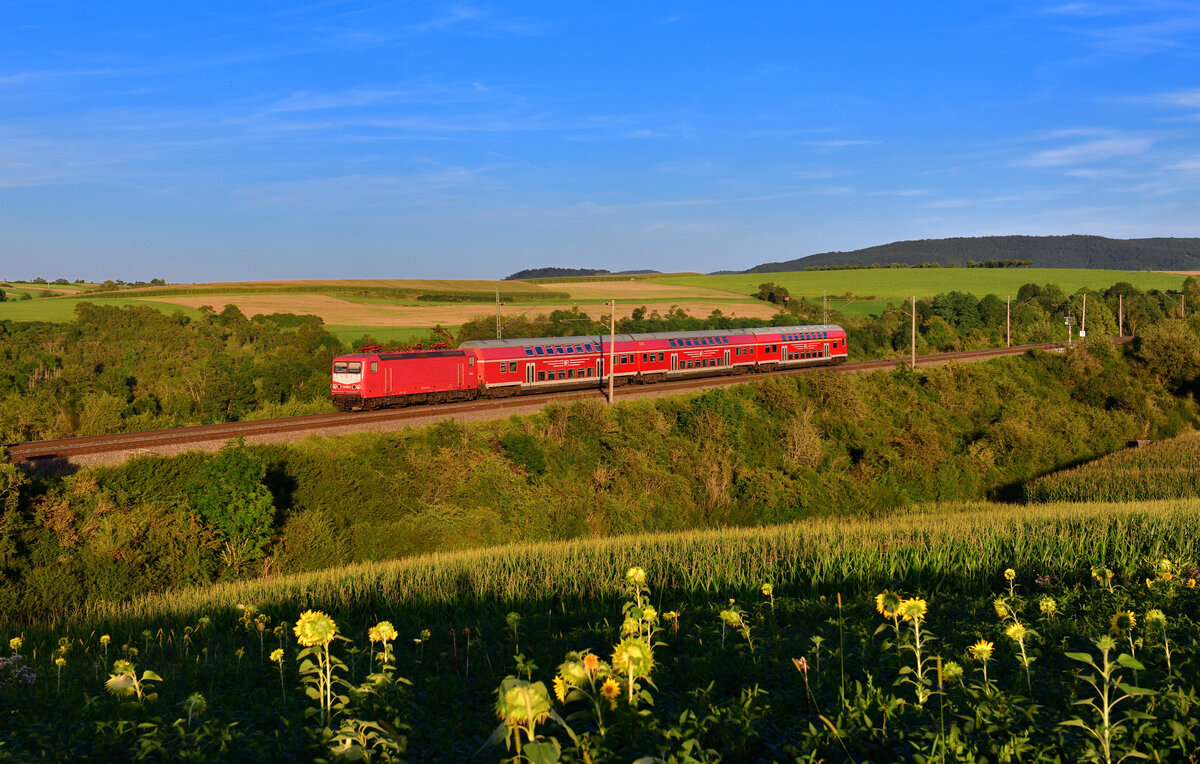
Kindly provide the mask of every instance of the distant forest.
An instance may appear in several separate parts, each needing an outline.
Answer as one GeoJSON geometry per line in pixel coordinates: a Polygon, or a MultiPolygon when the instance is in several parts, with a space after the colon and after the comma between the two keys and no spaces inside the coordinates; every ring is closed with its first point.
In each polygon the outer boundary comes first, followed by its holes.
{"type": "Polygon", "coordinates": [[[1040,268],[1074,268],[1124,270],[1200,270],[1200,238],[1177,238],[1113,239],[1097,236],[1072,235],[1068,236],[1004,236],[934,239],[898,242],[847,252],[828,252],[785,261],[759,264],[744,273],[766,273],[840,268],[904,266],[911,267],[960,267],[1008,261],[1040,268]]]}

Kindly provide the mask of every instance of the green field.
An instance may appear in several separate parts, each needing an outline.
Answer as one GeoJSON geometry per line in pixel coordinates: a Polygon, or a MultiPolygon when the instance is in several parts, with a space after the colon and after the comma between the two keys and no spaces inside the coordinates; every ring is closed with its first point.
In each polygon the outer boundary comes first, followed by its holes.
{"type": "Polygon", "coordinates": [[[0,693],[0,710],[21,723],[0,727],[0,745],[10,758],[125,760],[150,751],[163,760],[308,760],[342,750],[347,760],[588,762],[655,761],[888,761],[930,764],[950,747],[957,761],[1115,761],[1151,753],[1156,761],[1186,762],[1200,739],[1196,700],[1200,536],[1194,501],[1011,507],[981,504],[933,506],[874,520],[820,520],[773,528],[620,537],[597,541],[514,546],[186,591],[96,610],[85,619],[0,634],[13,655],[3,669],[16,691],[0,693]],[[16,672],[24,664],[36,670],[36,680],[16,672]],[[1093,753],[1107,739],[1110,757],[1093,753]]]}
{"type": "MultiPolygon", "coordinates": [[[[386,345],[399,344],[407,344],[418,341],[427,341],[430,337],[430,330],[426,327],[367,326],[355,325],[335,325],[326,325],[326,330],[335,336],[344,344],[357,340],[365,335],[369,335],[375,339],[386,345]]],[[[457,334],[459,327],[446,325],[445,329],[453,335],[457,334]]]]}
{"type": "Polygon", "coordinates": [[[1124,280],[1143,290],[1179,290],[1184,276],[1154,272],[1054,269],[869,269],[715,276],[676,274],[632,279],[582,279],[572,282],[556,280],[545,287],[526,282],[424,281],[291,282],[157,287],[100,296],[68,296],[20,301],[18,289],[0,307],[0,320],[65,322],[72,319],[74,302],[83,300],[106,305],[149,305],[168,314],[181,310],[189,317],[199,313],[169,300],[194,301],[201,297],[219,311],[225,302],[243,305],[248,316],[258,312],[318,312],[342,339],[360,336],[364,331],[398,340],[414,329],[419,333],[425,314],[429,316],[426,326],[458,324],[489,311],[495,288],[500,288],[506,305],[529,304],[528,313],[546,312],[551,308],[577,304],[595,313],[612,297],[622,306],[643,306],[664,313],[675,304],[694,315],[706,315],[716,307],[728,314],[738,305],[763,308],[752,296],[760,284],[769,281],[786,287],[794,297],[818,301],[828,295],[830,309],[860,316],[881,314],[887,304],[913,296],[924,297],[955,290],[982,295],[1014,296],[1023,284],[1058,284],[1068,295],[1081,287],[1104,289],[1124,280]],[[389,313],[400,306],[410,309],[397,326],[388,325],[389,313]],[[335,299],[322,305],[313,304],[312,296],[335,299]]]}
{"type": "Polygon", "coordinates": [[[75,305],[82,302],[115,307],[148,306],[158,309],[168,315],[179,312],[194,318],[200,315],[198,311],[182,306],[131,298],[95,297],[59,297],[27,300],[9,300],[0,304],[0,321],[8,320],[17,321],[44,321],[58,323],[71,322],[75,317],[75,305]]]}
{"type": "Polygon", "coordinates": [[[823,292],[831,296],[849,293],[859,296],[895,300],[913,296],[924,297],[957,290],[982,296],[989,293],[999,296],[1015,295],[1020,286],[1027,283],[1058,284],[1068,295],[1082,287],[1105,289],[1123,280],[1143,290],[1179,290],[1185,276],[1157,272],[1098,270],[1018,268],[1010,269],[957,268],[898,269],[867,269],[704,276],[673,276],[660,279],[663,283],[727,290],[732,293],[751,294],[757,291],[759,283],[770,282],[786,287],[793,296],[819,299],[823,292]]]}

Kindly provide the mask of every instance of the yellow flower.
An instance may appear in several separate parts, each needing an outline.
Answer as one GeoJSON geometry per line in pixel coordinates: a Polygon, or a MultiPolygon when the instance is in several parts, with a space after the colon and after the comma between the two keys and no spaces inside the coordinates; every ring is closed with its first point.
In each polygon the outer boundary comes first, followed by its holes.
{"type": "Polygon", "coordinates": [[[620,694],[620,684],[612,677],[608,677],[601,686],[600,691],[602,696],[610,701],[614,701],[620,694]]]}
{"type": "Polygon", "coordinates": [[[282,663],[284,655],[284,652],[282,648],[277,648],[269,655],[269,660],[276,663],[282,663]]]}
{"type": "Polygon", "coordinates": [[[23,640],[19,637],[15,637],[9,640],[9,644],[10,650],[15,653],[21,649],[23,645],[23,640]]]}
{"type": "Polygon", "coordinates": [[[369,630],[369,639],[373,642],[389,642],[395,640],[398,635],[392,624],[388,621],[382,621],[369,630]]]}
{"type": "Polygon", "coordinates": [[[1039,607],[1044,616],[1051,617],[1057,613],[1057,603],[1052,597],[1043,597],[1039,603],[1039,607]]]}
{"type": "Polygon", "coordinates": [[[984,640],[980,640],[968,648],[969,653],[975,659],[986,663],[992,656],[994,649],[994,643],[984,640]]]}
{"type": "Polygon", "coordinates": [[[583,662],[585,669],[590,675],[594,675],[600,666],[600,661],[598,657],[591,653],[589,653],[583,656],[583,662]]]}
{"type": "Polygon", "coordinates": [[[771,597],[773,594],[773,585],[770,583],[764,583],[761,588],[762,593],[764,596],[771,597]]]}
{"type": "Polygon", "coordinates": [[[928,606],[925,600],[918,598],[912,598],[901,601],[899,609],[899,614],[903,617],[905,621],[919,621],[923,619],[927,612],[928,606]]]}
{"type": "Polygon", "coordinates": [[[244,657],[245,651],[245,647],[239,647],[235,652],[236,657],[240,660],[244,657]]]}
{"type": "Polygon", "coordinates": [[[1025,627],[1019,623],[1014,623],[1008,627],[1005,633],[1011,639],[1018,642],[1023,642],[1027,632],[1025,627]]]}
{"type": "Polygon", "coordinates": [[[558,698],[559,702],[565,703],[566,699],[567,686],[565,681],[560,675],[554,678],[552,683],[555,696],[558,698]]]}
{"type": "Polygon", "coordinates": [[[1003,599],[997,598],[993,603],[994,609],[997,617],[1003,620],[1007,618],[1012,614],[1011,610],[1007,604],[1003,599]]]}
{"type": "Polygon", "coordinates": [[[1005,579],[1009,581],[1013,581],[1016,577],[1016,573],[1014,569],[1009,568],[1004,571],[1004,575],[1005,579]]]}
{"type": "Polygon", "coordinates": [[[105,634],[100,637],[99,641],[102,646],[106,646],[111,643],[111,638],[109,634],[105,634]]]}
{"type": "Polygon", "coordinates": [[[55,665],[60,669],[66,665],[66,659],[60,656],[55,659],[55,665]]]}
{"type": "Polygon", "coordinates": [[[1194,578],[1190,578],[1187,582],[1187,587],[1190,588],[1195,588],[1196,584],[1196,580],[1194,578]]]}
{"type": "Polygon", "coordinates": [[[323,612],[310,610],[302,613],[294,628],[294,632],[300,645],[306,647],[319,646],[326,646],[333,641],[337,630],[336,624],[333,619],[323,612]]]}
{"type": "Polygon", "coordinates": [[[898,615],[899,608],[902,601],[899,595],[886,589],[875,597],[877,611],[886,618],[894,618],[898,615]]]}
{"type": "Polygon", "coordinates": [[[1111,625],[1113,629],[1122,632],[1127,632],[1133,629],[1136,625],[1136,619],[1135,614],[1131,611],[1119,611],[1111,618],[1111,625]]]}
{"type": "Polygon", "coordinates": [[[637,586],[644,585],[646,580],[646,574],[643,568],[634,566],[628,569],[626,576],[626,581],[631,584],[637,586]]]}
{"type": "Polygon", "coordinates": [[[647,605],[643,609],[642,615],[644,620],[651,622],[657,621],[658,615],[656,609],[652,606],[647,605]]]}

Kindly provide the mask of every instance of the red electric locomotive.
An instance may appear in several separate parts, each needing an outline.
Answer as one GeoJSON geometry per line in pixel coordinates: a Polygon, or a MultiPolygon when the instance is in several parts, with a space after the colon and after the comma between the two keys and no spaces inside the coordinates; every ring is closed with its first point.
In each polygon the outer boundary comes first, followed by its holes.
{"type": "Polygon", "coordinates": [[[744,373],[805,366],[837,364],[847,360],[846,334],[839,326],[823,325],[618,335],[614,338],[595,336],[476,341],[464,342],[458,350],[408,353],[373,352],[344,355],[334,360],[332,398],[340,410],[358,410],[413,403],[446,401],[603,386],[608,383],[607,367],[612,359],[613,385],[656,382],[670,379],[744,373]]]}

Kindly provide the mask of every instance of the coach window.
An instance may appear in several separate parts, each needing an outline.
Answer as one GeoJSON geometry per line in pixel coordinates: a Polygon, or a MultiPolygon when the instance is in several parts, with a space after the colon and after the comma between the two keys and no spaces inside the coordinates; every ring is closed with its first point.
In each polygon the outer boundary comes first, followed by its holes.
{"type": "Polygon", "coordinates": [[[534,355],[534,351],[531,347],[525,346],[524,351],[526,356],[530,356],[534,355]]]}
{"type": "Polygon", "coordinates": [[[575,368],[574,370],[573,368],[568,370],[568,379],[574,379],[575,377],[575,368]]]}
{"type": "Polygon", "coordinates": [[[533,349],[535,350],[538,356],[544,355],[544,352],[542,347],[539,346],[533,349]]]}
{"type": "Polygon", "coordinates": [[[546,371],[538,371],[537,379],[540,382],[546,381],[546,371]]]}
{"type": "Polygon", "coordinates": [[[558,379],[562,380],[566,378],[566,374],[565,370],[561,369],[559,370],[558,371],[558,379]]]}
{"type": "Polygon", "coordinates": [[[378,366],[377,362],[373,361],[372,360],[370,367],[370,373],[375,374],[378,370],[378,366]]]}
{"type": "Polygon", "coordinates": [[[669,346],[673,348],[677,347],[677,341],[674,339],[670,339],[669,342],[669,346]]]}

